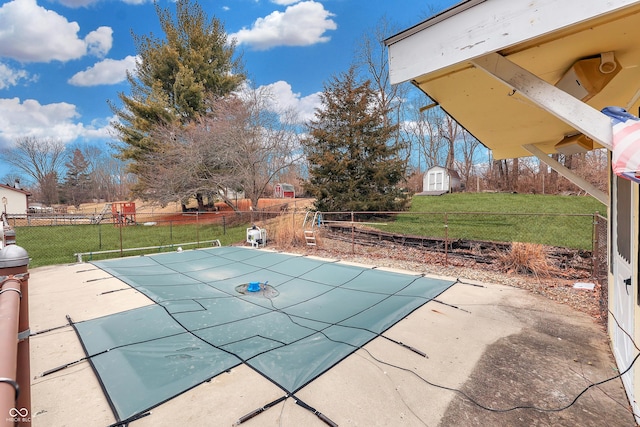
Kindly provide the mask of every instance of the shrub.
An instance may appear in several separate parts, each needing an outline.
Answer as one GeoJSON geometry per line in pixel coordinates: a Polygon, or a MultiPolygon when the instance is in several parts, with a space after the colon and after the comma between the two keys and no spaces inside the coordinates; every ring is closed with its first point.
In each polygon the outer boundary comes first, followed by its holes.
{"type": "MultiPolygon", "coordinates": [[[[285,249],[292,247],[306,246],[306,241],[304,236],[303,227],[304,217],[300,215],[282,215],[269,221],[268,228],[270,233],[268,239],[277,243],[279,248],[285,249]]],[[[316,244],[319,245],[318,233],[316,233],[316,244]]]]}
{"type": "Polygon", "coordinates": [[[532,274],[541,277],[549,277],[554,269],[552,265],[547,260],[543,245],[530,243],[513,242],[509,251],[498,254],[498,261],[507,273],[515,273],[532,274]]]}

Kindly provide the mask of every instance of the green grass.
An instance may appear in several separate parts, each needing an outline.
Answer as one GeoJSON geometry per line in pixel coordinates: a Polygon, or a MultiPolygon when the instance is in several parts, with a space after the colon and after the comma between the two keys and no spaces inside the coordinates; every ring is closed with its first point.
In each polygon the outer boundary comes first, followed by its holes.
{"type": "MultiPolygon", "coordinates": [[[[506,242],[528,242],[587,250],[592,250],[592,214],[597,211],[606,216],[606,208],[592,197],[538,195],[493,193],[456,193],[433,197],[414,197],[410,211],[381,219],[387,225],[377,225],[382,230],[395,233],[442,238],[446,235],[449,239],[482,240],[506,242]]],[[[114,250],[119,252],[106,255],[92,254],[82,259],[94,260],[120,256],[119,249],[158,246],[163,248],[134,252],[122,252],[126,256],[174,250],[177,246],[185,243],[219,239],[223,246],[244,241],[247,224],[224,229],[221,225],[200,224],[155,226],[131,226],[119,228],[109,224],[95,225],[77,225],[16,227],[17,244],[26,249],[31,259],[30,268],[76,262],[75,253],[114,250]]],[[[369,216],[356,216],[355,221],[374,221],[369,216]]],[[[185,246],[184,250],[211,245],[201,244],[194,246],[185,246]]]]}
{"type": "Polygon", "coordinates": [[[162,248],[122,253],[126,256],[139,255],[145,253],[172,251],[184,243],[199,242],[201,244],[184,246],[184,250],[200,247],[210,247],[211,243],[201,243],[208,240],[219,240],[223,246],[245,240],[246,225],[224,228],[220,225],[203,225],[141,226],[116,227],[110,224],[93,225],[41,226],[16,227],[17,244],[27,250],[31,259],[30,268],[48,265],[71,263],[76,261],[75,253],[87,253],[111,250],[119,251],[111,254],[91,254],[83,257],[84,261],[120,257],[120,249],[162,246],[162,248]]]}
{"type": "Polygon", "coordinates": [[[597,211],[602,215],[606,216],[606,207],[594,198],[589,196],[568,196],[498,193],[454,193],[440,196],[419,196],[412,199],[410,212],[482,212],[505,213],[529,213],[578,214],[592,214],[597,211]]]}
{"type": "Polygon", "coordinates": [[[482,240],[504,242],[526,242],[588,250],[592,249],[592,230],[593,214],[597,212],[606,217],[606,207],[591,197],[493,193],[457,193],[428,197],[421,196],[413,198],[410,211],[396,216],[395,220],[377,228],[389,232],[431,237],[470,240],[482,240]]]}

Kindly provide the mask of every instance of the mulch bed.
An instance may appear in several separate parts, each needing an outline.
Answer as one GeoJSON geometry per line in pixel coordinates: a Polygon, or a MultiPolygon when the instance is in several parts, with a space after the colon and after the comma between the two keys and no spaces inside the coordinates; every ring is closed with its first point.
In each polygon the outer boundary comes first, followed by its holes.
{"type": "Polygon", "coordinates": [[[600,311],[601,286],[590,277],[590,273],[583,269],[576,269],[566,265],[545,277],[505,270],[499,263],[480,263],[468,258],[457,258],[451,254],[446,257],[441,253],[389,244],[383,242],[375,246],[354,244],[325,237],[318,241],[318,246],[310,247],[303,245],[279,247],[274,248],[289,252],[337,259],[382,267],[388,267],[432,275],[453,277],[463,280],[468,280],[499,284],[521,288],[571,307],[576,310],[588,314],[604,327],[607,317],[600,311]],[[574,285],[578,282],[589,282],[597,284],[593,290],[575,289],[574,285]]]}

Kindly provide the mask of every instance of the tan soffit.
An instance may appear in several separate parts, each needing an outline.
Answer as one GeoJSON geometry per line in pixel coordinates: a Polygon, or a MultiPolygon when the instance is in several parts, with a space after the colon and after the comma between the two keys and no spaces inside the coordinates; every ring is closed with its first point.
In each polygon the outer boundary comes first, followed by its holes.
{"type": "MultiPolygon", "coordinates": [[[[492,151],[495,159],[522,157],[532,155],[522,147],[527,144],[534,144],[545,153],[555,153],[554,146],[566,135],[575,133],[575,129],[536,105],[516,91],[471,64],[474,58],[471,54],[468,59],[411,77],[412,82],[417,86],[492,151]]],[[[556,84],[575,61],[609,51],[613,52],[622,69],[602,91],[586,102],[597,110],[613,105],[627,108],[634,114],[638,115],[640,82],[640,1],[634,1],[610,13],[600,14],[595,17],[495,50],[504,57],[552,85],[556,84]]],[[[480,7],[468,7],[459,13],[471,17],[474,12],[481,12],[480,7]]],[[[480,46],[482,34],[478,34],[468,42],[480,46]]],[[[444,19],[427,29],[432,32],[438,31],[438,26],[446,24],[444,19]]],[[[528,7],[537,2],[522,2],[512,0],[512,5],[518,4],[528,7]]],[[[393,45],[397,40],[386,41],[390,48],[390,57],[394,54],[393,45]]],[[[487,0],[493,5],[498,5],[500,0],[487,0]]],[[[507,12],[502,26],[506,26],[509,17],[507,12]]],[[[557,13],[563,13],[562,6],[557,6],[557,13]]],[[[392,74],[394,61],[392,57],[391,62],[392,74]]],[[[602,5],[608,2],[598,1],[602,5]]]]}

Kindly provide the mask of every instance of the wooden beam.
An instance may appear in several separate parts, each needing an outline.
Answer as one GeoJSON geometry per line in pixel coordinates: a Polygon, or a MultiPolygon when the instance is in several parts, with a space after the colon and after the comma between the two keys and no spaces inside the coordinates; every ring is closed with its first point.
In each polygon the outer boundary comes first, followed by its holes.
{"type": "Polygon", "coordinates": [[[528,151],[539,159],[539,160],[553,169],[571,182],[579,187],[598,200],[606,206],[609,206],[609,197],[607,194],[600,190],[590,183],[577,175],[569,169],[552,158],[536,147],[532,143],[522,146],[528,151]]]}
{"type": "Polygon", "coordinates": [[[592,21],[622,9],[637,6],[639,0],[559,0],[462,0],[452,7],[423,22],[385,40],[389,53],[390,73],[391,83],[396,84],[406,81],[414,80],[449,67],[467,63],[471,59],[525,43],[561,30],[565,30],[581,23],[592,21]]]}
{"type": "Polygon", "coordinates": [[[483,70],[493,77],[499,80],[530,100],[541,108],[555,116],[600,144],[608,150],[612,150],[612,128],[610,118],[587,104],[539,78],[530,72],[497,53],[492,53],[471,61],[476,67],[483,70]]]}

